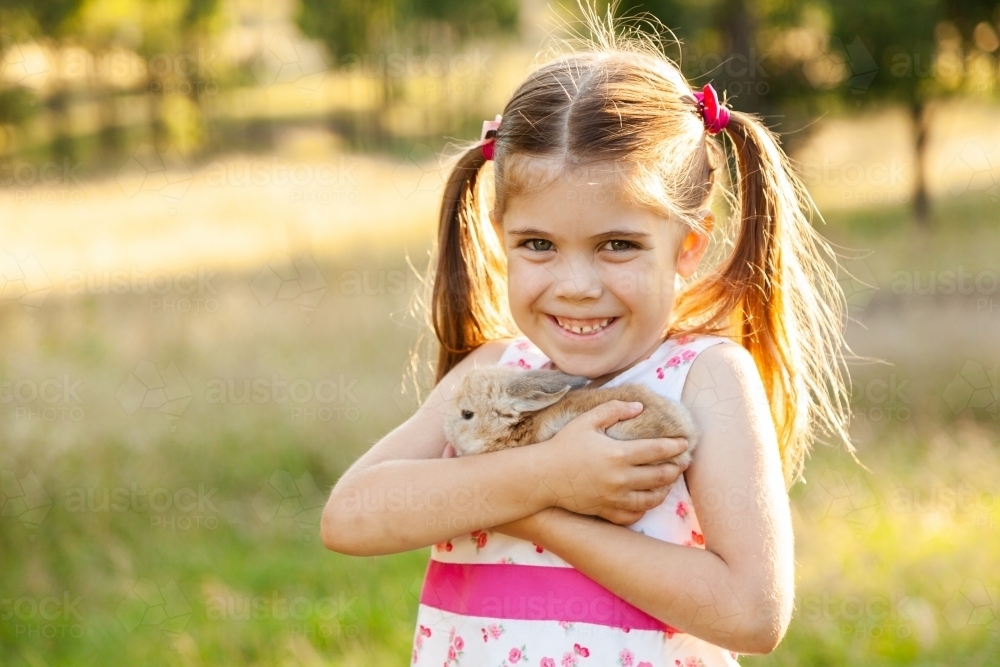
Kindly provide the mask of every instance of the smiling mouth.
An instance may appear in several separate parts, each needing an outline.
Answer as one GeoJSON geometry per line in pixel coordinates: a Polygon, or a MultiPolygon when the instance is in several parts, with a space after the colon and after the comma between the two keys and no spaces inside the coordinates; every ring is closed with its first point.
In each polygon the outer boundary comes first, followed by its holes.
{"type": "Polygon", "coordinates": [[[566,318],[552,315],[552,317],[558,326],[566,331],[579,335],[584,335],[596,333],[606,328],[617,319],[616,317],[606,318],[578,319],[566,318]]]}

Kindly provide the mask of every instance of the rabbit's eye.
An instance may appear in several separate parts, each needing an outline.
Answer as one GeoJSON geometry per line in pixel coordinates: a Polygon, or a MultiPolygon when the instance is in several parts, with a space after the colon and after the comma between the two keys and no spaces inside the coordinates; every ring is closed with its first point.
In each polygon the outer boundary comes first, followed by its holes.
{"type": "Polygon", "coordinates": [[[474,415],[473,411],[463,410],[461,413],[463,419],[468,420],[472,419],[474,415]]]}

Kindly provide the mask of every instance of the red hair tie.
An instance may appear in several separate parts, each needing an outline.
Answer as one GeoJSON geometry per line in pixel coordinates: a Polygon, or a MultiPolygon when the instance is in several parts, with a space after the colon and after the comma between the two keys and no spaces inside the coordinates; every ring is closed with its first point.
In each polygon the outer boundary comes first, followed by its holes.
{"type": "Polygon", "coordinates": [[[495,138],[503,116],[498,114],[494,121],[484,121],[480,138],[482,154],[486,160],[492,160],[494,155],[495,138]]]}
{"type": "Polygon", "coordinates": [[[718,96],[711,84],[705,84],[701,92],[692,92],[698,104],[698,108],[704,122],[705,129],[712,135],[717,134],[726,128],[730,118],[730,111],[719,100],[718,96]]]}

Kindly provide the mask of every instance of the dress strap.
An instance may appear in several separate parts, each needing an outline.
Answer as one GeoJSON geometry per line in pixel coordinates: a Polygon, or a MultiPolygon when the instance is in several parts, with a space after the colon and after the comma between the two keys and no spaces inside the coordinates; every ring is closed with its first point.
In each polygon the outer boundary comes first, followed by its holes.
{"type": "Polygon", "coordinates": [[[645,372],[651,376],[642,379],[665,388],[664,394],[679,400],[693,362],[704,350],[719,344],[737,344],[726,338],[707,335],[683,336],[669,340],[648,360],[649,364],[643,364],[645,372]]]}
{"type": "Polygon", "coordinates": [[[529,371],[550,366],[550,361],[526,336],[520,336],[511,341],[501,356],[497,365],[519,367],[529,371]]]}

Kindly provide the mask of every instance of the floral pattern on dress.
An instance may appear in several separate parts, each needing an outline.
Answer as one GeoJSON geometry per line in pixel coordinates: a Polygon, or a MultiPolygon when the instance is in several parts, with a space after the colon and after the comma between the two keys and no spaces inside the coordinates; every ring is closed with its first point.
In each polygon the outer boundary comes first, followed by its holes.
{"type": "MultiPolygon", "coordinates": [[[[436,608],[432,603],[420,603],[413,654],[416,667],[592,667],[738,667],[735,654],[703,641],[664,623],[655,630],[607,626],[579,620],[532,620],[506,615],[505,593],[498,592],[506,617],[479,617],[436,608]],[[480,636],[482,641],[463,639],[468,636],[480,636]],[[421,632],[426,628],[433,638],[421,632]]],[[[443,563],[572,567],[540,544],[481,529],[435,545],[430,557],[443,563]]],[[[665,397],[679,400],[687,374],[700,352],[725,339],[704,337],[685,337],[664,341],[663,347],[607,384],[641,383],[665,397]]],[[[705,539],[683,475],[660,506],[649,511],[632,529],[658,539],[695,548],[705,548],[705,539]]],[[[548,368],[552,362],[526,338],[515,339],[499,360],[499,365],[523,369],[548,368]]],[[[516,601],[509,608],[516,613],[516,601]]]]}
{"type": "Polygon", "coordinates": [[[657,367],[655,371],[657,379],[664,380],[666,373],[672,369],[678,369],[683,366],[691,364],[696,357],[698,353],[690,349],[685,349],[676,353],[669,358],[663,366],[657,367]]]}
{"type": "Polygon", "coordinates": [[[487,543],[488,539],[487,531],[479,530],[475,530],[470,533],[470,537],[476,546],[476,552],[485,547],[487,543]]]}
{"type": "Polygon", "coordinates": [[[481,628],[483,641],[487,643],[490,639],[497,640],[504,634],[504,628],[502,624],[493,623],[481,628]]]}
{"type": "Polygon", "coordinates": [[[456,627],[453,626],[449,633],[449,647],[447,653],[447,659],[445,663],[445,667],[454,662],[455,665],[459,665],[461,656],[464,654],[464,639],[456,634],[456,627]]]}
{"type": "Polygon", "coordinates": [[[414,641],[414,648],[412,652],[412,662],[415,663],[419,660],[419,655],[423,647],[424,639],[432,636],[432,630],[424,625],[418,625],[417,633],[416,633],[414,641]]]}
{"type": "Polygon", "coordinates": [[[696,531],[692,530],[691,533],[691,538],[683,543],[684,546],[692,547],[693,546],[704,546],[705,542],[704,540],[704,536],[696,531]]]}
{"type": "Polygon", "coordinates": [[[528,658],[526,652],[526,646],[523,645],[519,647],[514,647],[509,650],[506,660],[502,663],[500,667],[507,667],[515,665],[521,662],[527,662],[528,658]]]}

